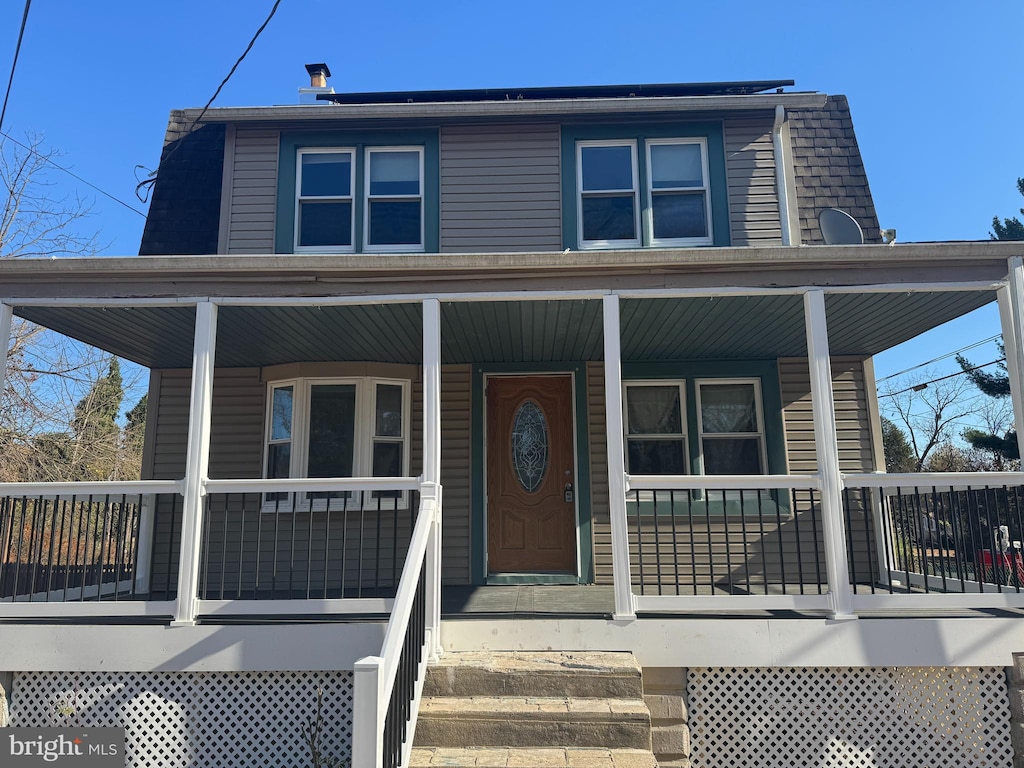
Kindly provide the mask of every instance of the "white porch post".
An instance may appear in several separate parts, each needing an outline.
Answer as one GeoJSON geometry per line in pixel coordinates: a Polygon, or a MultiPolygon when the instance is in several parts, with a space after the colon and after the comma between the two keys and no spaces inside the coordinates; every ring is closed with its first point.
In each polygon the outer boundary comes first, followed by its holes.
{"type": "Polygon", "coordinates": [[[1014,423],[1019,447],[1024,441],[1024,360],[1024,257],[1013,257],[1008,260],[1009,287],[1000,288],[997,293],[1008,376],[1014,415],[1014,423]]]}
{"type": "Polygon", "coordinates": [[[194,623],[198,587],[201,546],[203,494],[203,483],[208,474],[217,311],[216,305],[208,301],[200,301],[196,306],[196,312],[191,393],[186,465],[183,494],[183,516],[175,619],[171,625],[189,625],[194,623]]]}
{"type": "Polygon", "coordinates": [[[423,492],[437,494],[436,510],[426,554],[426,623],[429,636],[429,661],[437,661],[442,652],[440,639],[441,615],[442,506],[440,481],[441,477],[441,414],[440,410],[441,356],[440,302],[434,297],[423,301],[423,492]]]}
{"type": "Polygon", "coordinates": [[[7,359],[8,349],[10,341],[12,327],[13,309],[11,305],[4,303],[0,303],[0,339],[3,343],[2,352],[0,355],[0,393],[3,392],[6,382],[7,359]]]}
{"type": "Polygon", "coordinates": [[[854,618],[852,607],[852,592],[848,572],[848,554],[844,532],[843,485],[840,468],[826,318],[824,291],[817,289],[804,293],[804,304],[817,463],[822,485],[822,523],[826,564],[833,618],[854,618]]]}
{"type": "Polygon", "coordinates": [[[628,532],[625,497],[626,487],[623,428],[619,299],[617,295],[612,294],[603,296],[604,370],[606,409],[606,433],[608,469],[609,511],[611,528],[615,606],[614,618],[618,620],[632,620],[636,619],[634,598],[631,585],[628,532]]]}
{"type": "Polygon", "coordinates": [[[368,768],[380,768],[383,764],[383,729],[386,716],[387,702],[383,702],[382,687],[383,679],[381,673],[383,659],[376,656],[369,656],[357,660],[354,665],[354,678],[352,732],[352,765],[368,768]]]}

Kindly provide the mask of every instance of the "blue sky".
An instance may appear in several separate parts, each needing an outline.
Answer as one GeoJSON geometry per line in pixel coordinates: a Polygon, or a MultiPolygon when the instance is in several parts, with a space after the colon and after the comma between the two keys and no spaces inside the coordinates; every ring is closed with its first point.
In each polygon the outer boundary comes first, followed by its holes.
{"type": "MultiPolygon", "coordinates": [[[[1024,176],[1024,69],[1020,66],[1019,37],[1024,10],[1021,0],[844,3],[664,2],[400,2],[350,3],[327,0],[283,0],[277,15],[219,97],[214,106],[285,104],[297,102],[296,88],[308,82],[303,64],[322,60],[330,64],[334,89],[356,91],[595,84],[601,83],[795,79],[795,89],[848,95],[881,226],[897,228],[901,242],[987,239],[992,215],[1013,216],[1024,202],[1014,189],[1017,176],[1024,176]]],[[[137,208],[135,166],[155,167],[170,109],[203,106],[269,11],[272,0],[178,0],[173,4],[132,0],[34,0],[3,129],[20,139],[30,130],[64,153],[63,162],[83,177],[137,208]]],[[[137,254],[144,218],[56,173],[54,189],[91,198],[107,256],[137,254]]],[[[877,361],[881,376],[998,332],[994,312],[877,361]]],[[[21,0],[0,2],[0,73],[6,81],[23,9],[21,0]]]]}

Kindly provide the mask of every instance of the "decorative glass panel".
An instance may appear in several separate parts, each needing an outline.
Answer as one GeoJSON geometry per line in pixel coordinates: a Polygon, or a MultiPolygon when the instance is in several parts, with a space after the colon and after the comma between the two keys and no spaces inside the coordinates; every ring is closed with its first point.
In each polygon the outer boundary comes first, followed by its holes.
{"type": "Polygon", "coordinates": [[[519,408],[514,417],[512,428],[512,460],[517,478],[525,490],[532,493],[540,487],[546,472],[548,461],[548,437],[545,419],[540,407],[534,401],[526,401],[519,408]]]}

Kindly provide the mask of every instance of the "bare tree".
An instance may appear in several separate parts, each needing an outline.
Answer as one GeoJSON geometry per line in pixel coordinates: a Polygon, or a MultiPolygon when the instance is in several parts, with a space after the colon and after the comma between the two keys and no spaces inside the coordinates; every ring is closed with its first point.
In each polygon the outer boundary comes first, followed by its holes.
{"type": "Polygon", "coordinates": [[[880,406],[884,414],[904,431],[915,456],[914,471],[923,471],[937,446],[950,442],[962,432],[964,418],[973,415],[974,409],[969,395],[972,385],[965,377],[957,376],[943,378],[927,371],[917,376],[894,379],[886,390],[879,393],[880,406]]]}
{"type": "Polygon", "coordinates": [[[0,183],[6,198],[0,213],[0,258],[80,256],[93,255],[98,249],[98,232],[83,231],[79,225],[92,214],[88,201],[76,196],[54,194],[57,186],[52,177],[53,169],[51,163],[59,157],[59,152],[45,146],[39,136],[28,133],[24,147],[9,140],[0,144],[0,183]]]}
{"type": "MultiPolygon", "coordinates": [[[[142,441],[122,437],[117,420],[121,394],[111,407],[112,396],[96,399],[97,387],[112,377],[112,355],[31,323],[16,318],[7,344],[8,362],[5,386],[0,397],[0,481],[30,480],[41,481],[138,478],[142,441]],[[101,411],[112,426],[100,436],[91,428],[101,411]]],[[[98,251],[98,233],[83,226],[91,215],[88,202],[70,195],[58,196],[50,162],[59,154],[43,145],[39,137],[30,135],[24,147],[10,141],[0,142],[0,188],[4,197],[0,207],[0,258],[90,256],[98,251]]],[[[127,372],[129,391],[142,371],[133,365],[127,372]]],[[[122,383],[117,370],[117,393],[122,392],[122,383]]]]}

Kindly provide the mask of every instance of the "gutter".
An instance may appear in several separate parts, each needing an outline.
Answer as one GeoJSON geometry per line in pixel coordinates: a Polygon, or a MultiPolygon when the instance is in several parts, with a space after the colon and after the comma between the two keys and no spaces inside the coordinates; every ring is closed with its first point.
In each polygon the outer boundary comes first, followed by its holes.
{"type": "MultiPolygon", "coordinates": [[[[203,123],[287,121],[300,119],[313,121],[400,118],[462,118],[504,116],[525,117],[538,116],[612,114],[620,117],[625,113],[653,113],[769,110],[783,104],[791,109],[809,109],[823,107],[828,95],[820,93],[775,93],[748,95],[561,99],[530,99],[484,102],[476,101],[440,103],[358,104],[297,105],[262,107],[230,107],[209,109],[203,117],[203,123]]],[[[184,119],[195,120],[202,113],[201,109],[182,109],[184,119]]]]}

